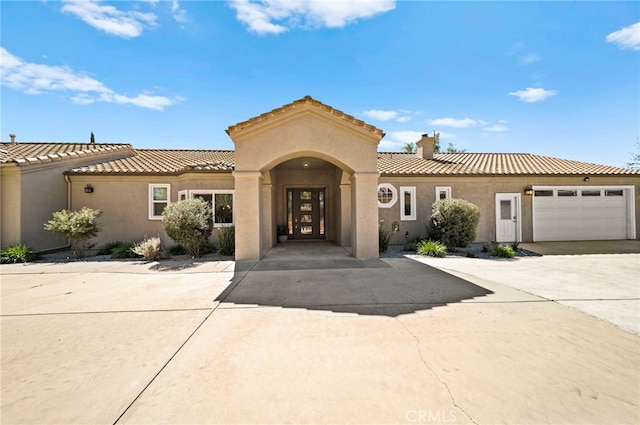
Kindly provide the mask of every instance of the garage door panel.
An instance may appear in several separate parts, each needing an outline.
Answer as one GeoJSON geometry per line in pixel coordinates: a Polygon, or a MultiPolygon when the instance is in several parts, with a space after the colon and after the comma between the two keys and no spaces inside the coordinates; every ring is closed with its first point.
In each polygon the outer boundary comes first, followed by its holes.
{"type": "Polygon", "coordinates": [[[534,198],[533,206],[534,214],[534,241],[590,240],[604,240],[625,239],[627,235],[627,205],[625,192],[615,188],[591,188],[585,191],[592,193],[600,193],[601,196],[558,196],[558,193],[582,193],[585,189],[570,187],[555,187],[553,191],[554,196],[539,196],[534,198]],[[606,193],[613,193],[617,196],[602,196],[606,193]],[[621,192],[624,196],[618,196],[621,192]]]}

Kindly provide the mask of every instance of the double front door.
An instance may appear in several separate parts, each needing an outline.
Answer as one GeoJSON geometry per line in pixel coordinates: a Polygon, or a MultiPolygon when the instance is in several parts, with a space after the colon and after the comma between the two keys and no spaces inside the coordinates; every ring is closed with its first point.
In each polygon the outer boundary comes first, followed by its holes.
{"type": "Polygon", "coordinates": [[[325,188],[312,188],[310,189],[287,189],[287,217],[290,239],[325,239],[325,188]]]}

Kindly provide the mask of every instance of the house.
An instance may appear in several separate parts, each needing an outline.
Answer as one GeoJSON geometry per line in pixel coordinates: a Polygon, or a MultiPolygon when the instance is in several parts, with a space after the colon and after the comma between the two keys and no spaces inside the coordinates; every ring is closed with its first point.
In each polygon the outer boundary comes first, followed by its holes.
{"type": "Polygon", "coordinates": [[[136,149],[130,144],[25,143],[13,140],[0,145],[1,197],[1,246],[24,242],[38,251],[64,247],[67,242],[42,229],[52,212],[65,208],[76,210],[85,206],[102,210],[100,243],[117,240],[139,241],[146,235],[159,235],[167,243],[171,243],[161,225],[161,214],[166,204],[197,196],[209,201],[214,209],[215,232],[226,226],[236,226],[236,259],[260,259],[276,242],[276,225],[286,223],[292,240],[329,240],[350,248],[355,257],[365,259],[378,257],[378,226],[395,230],[390,243],[401,244],[424,234],[434,201],[444,198],[463,198],[477,205],[481,213],[477,241],[524,241],[637,239],[640,171],[527,154],[463,153],[433,153],[434,136],[425,135],[417,143],[417,153],[378,153],[378,145],[384,134],[381,130],[308,96],[228,128],[226,132],[235,144],[235,151],[209,150],[136,149]]]}

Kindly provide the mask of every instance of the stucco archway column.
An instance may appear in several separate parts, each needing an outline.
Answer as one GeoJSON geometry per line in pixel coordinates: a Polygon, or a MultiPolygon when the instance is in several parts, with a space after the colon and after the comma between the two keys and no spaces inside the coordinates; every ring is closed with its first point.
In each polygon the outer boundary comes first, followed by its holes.
{"type": "Polygon", "coordinates": [[[351,204],[352,212],[351,220],[352,224],[352,255],[359,259],[370,259],[379,257],[378,242],[378,219],[377,188],[379,176],[379,172],[356,172],[351,176],[352,196],[352,200],[351,204]]]}
{"type": "Polygon", "coordinates": [[[346,247],[347,246],[351,246],[352,241],[351,228],[351,184],[339,184],[339,200],[340,204],[338,221],[339,225],[337,240],[340,246],[346,247]]]}
{"type": "Polygon", "coordinates": [[[262,186],[262,174],[258,171],[241,171],[235,170],[233,174],[235,182],[235,203],[234,207],[235,221],[235,256],[236,260],[260,260],[262,253],[262,215],[261,217],[263,187],[262,186]]]}

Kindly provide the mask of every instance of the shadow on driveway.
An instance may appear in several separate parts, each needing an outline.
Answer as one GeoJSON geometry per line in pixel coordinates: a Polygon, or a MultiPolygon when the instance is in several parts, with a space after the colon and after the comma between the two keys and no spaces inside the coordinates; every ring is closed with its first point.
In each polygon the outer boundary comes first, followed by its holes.
{"type": "Polygon", "coordinates": [[[233,303],[235,308],[262,306],[290,308],[298,308],[364,315],[381,315],[393,317],[488,295],[493,292],[419,262],[407,259],[392,259],[361,261],[353,259],[308,260],[282,261],[237,262],[232,284],[215,300],[226,304],[233,303]]]}

